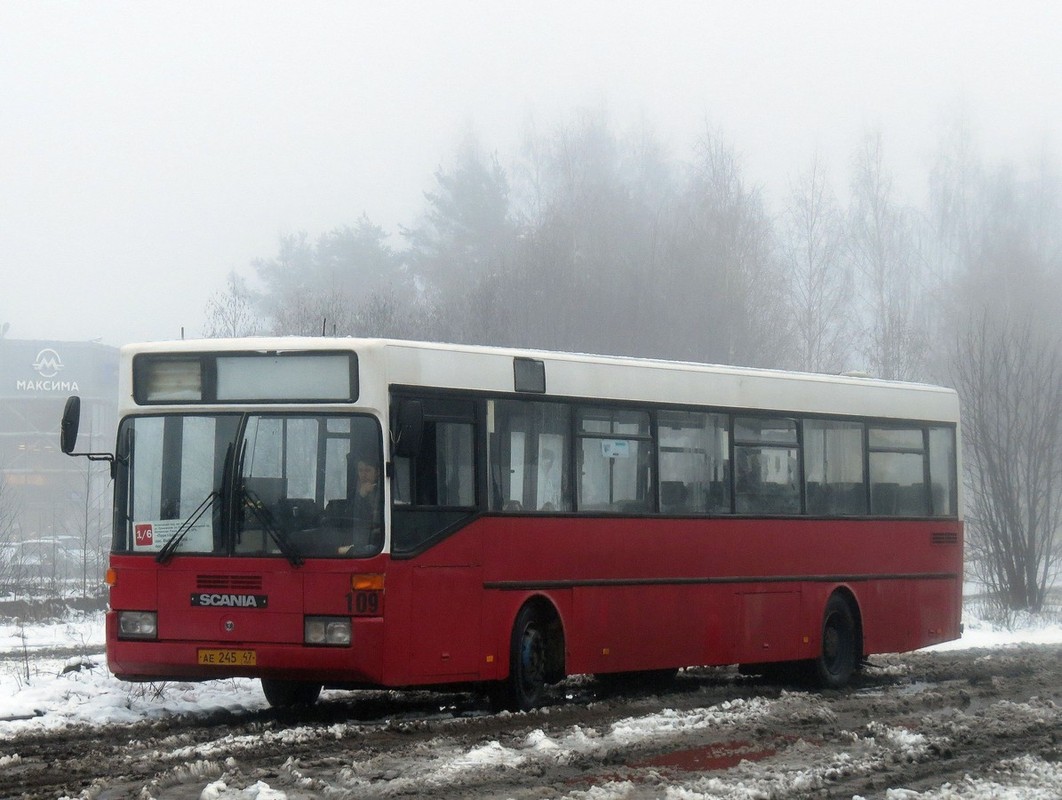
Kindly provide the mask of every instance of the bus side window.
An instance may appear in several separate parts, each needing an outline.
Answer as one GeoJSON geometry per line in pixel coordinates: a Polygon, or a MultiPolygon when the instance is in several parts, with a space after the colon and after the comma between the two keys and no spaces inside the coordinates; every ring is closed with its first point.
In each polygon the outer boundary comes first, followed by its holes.
{"type": "Polygon", "coordinates": [[[808,514],[819,516],[861,515],[868,513],[864,477],[863,424],[856,422],[834,421],[808,419],[803,421],[803,441],[804,473],[806,484],[806,509],[808,514]]]}
{"type": "Polygon", "coordinates": [[[737,417],[734,424],[735,484],[736,511],[740,513],[763,514],[794,514],[800,512],[800,479],[796,421],[789,418],[759,417],[737,417]]]}
{"type": "Polygon", "coordinates": [[[925,437],[921,428],[888,427],[882,426],[868,428],[869,460],[869,474],[871,490],[871,513],[875,515],[900,516],[925,516],[929,514],[930,500],[925,481],[927,471],[925,437]]]}
{"type": "Polygon", "coordinates": [[[394,503],[398,505],[412,505],[412,472],[413,460],[409,457],[396,456],[393,461],[394,476],[393,487],[393,495],[394,503]]]}
{"type": "Polygon", "coordinates": [[[729,513],[729,442],[728,419],[726,415],[695,412],[663,411],[658,413],[660,490],[660,511],[665,514],[704,513],[729,513]]]}
{"type": "Polygon", "coordinates": [[[398,400],[399,409],[398,420],[392,419],[393,465],[392,493],[395,504],[422,507],[470,508],[476,505],[475,422],[474,404],[470,401],[454,399],[398,400]],[[415,406],[418,413],[415,436],[411,429],[403,430],[402,410],[415,406]]]}
{"type": "Polygon", "coordinates": [[[654,444],[651,436],[648,411],[607,408],[580,408],[578,414],[576,455],[578,460],[578,510],[626,513],[647,513],[655,510],[655,499],[653,494],[652,471],[655,460],[654,444]]]}
{"type": "Polygon", "coordinates": [[[476,437],[476,403],[464,398],[427,398],[411,401],[399,398],[395,402],[400,408],[416,404],[423,416],[416,422],[417,432],[404,444],[398,444],[398,433],[408,434],[413,428],[402,431],[401,421],[392,417],[392,552],[403,555],[412,554],[427,546],[439,535],[473,514],[479,501],[477,490],[476,437]]]}
{"type": "Polygon", "coordinates": [[[415,458],[395,458],[395,495],[397,503],[410,503],[419,506],[470,507],[475,505],[474,426],[470,423],[426,422],[420,450],[415,458]]]}
{"type": "Polygon", "coordinates": [[[571,511],[571,498],[569,473],[570,431],[570,406],[560,403],[514,400],[491,401],[493,428],[490,433],[489,451],[491,490],[491,510],[541,512],[571,511]]]}
{"type": "Polygon", "coordinates": [[[434,459],[422,459],[426,462],[418,477],[418,499],[424,504],[459,507],[475,506],[475,485],[473,424],[441,422],[428,425],[426,431],[427,446],[434,450],[434,459]],[[434,474],[428,473],[434,466],[434,474]]]}
{"type": "Polygon", "coordinates": [[[956,512],[956,484],[953,478],[955,474],[955,432],[954,428],[933,427],[929,428],[929,466],[931,486],[932,514],[936,516],[953,516],[956,512]]]}

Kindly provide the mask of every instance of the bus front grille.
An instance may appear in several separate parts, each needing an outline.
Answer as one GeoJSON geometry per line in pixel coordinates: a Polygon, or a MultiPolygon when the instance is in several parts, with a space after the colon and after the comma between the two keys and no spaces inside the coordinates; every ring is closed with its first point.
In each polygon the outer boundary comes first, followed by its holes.
{"type": "Polygon", "coordinates": [[[258,590],[262,588],[262,577],[257,575],[198,575],[197,580],[197,586],[198,590],[213,591],[231,590],[238,591],[247,591],[258,590]]]}

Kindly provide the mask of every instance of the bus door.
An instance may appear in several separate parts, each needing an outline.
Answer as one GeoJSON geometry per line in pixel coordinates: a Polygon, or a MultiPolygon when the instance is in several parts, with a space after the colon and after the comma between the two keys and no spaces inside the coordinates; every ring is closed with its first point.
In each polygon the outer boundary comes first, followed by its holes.
{"type": "Polygon", "coordinates": [[[411,669],[416,680],[477,678],[480,665],[482,575],[479,539],[468,526],[476,515],[483,493],[479,485],[479,403],[470,399],[396,395],[392,399],[392,465],[392,552],[395,570],[408,573],[411,669]]]}

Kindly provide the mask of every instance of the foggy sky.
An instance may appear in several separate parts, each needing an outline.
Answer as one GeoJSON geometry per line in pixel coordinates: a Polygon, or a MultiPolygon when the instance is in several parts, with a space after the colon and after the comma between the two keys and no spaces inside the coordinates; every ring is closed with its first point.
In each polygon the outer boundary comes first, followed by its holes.
{"type": "Polygon", "coordinates": [[[99,339],[109,344],[201,334],[205,303],[233,268],[250,275],[250,260],[275,255],[278,235],[304,230],[313,237],[366,215],[392,233],[416,220],[434,173],[469,128],[505,161],[529,119],[546,131],[579,107],[604,108],[618,130],[646,121],[681,158],[708,124],[735,145],[749,179],[778,191],[819,152],[837,172],[845,168],[862,131],[878,127],[900,185],[917,194],[944,122],[961,111],[971,120],[983,156],[1022,163],[1044,148],[1055,154],[1062,125],[1062,7],[1055,3],[893,2],[535,2],[117,2],[47,3],[0,0],[0,317],[12,338],[99,339]]]}

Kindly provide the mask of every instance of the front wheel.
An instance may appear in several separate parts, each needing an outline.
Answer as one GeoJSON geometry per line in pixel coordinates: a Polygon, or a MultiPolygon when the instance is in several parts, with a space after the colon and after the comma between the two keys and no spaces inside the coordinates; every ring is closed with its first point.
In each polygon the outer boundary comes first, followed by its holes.
{"type": "Polygon", "coordinates": [[[322,688],[321,684],[262,678],[261,681],[263,692],[271,707],[276,708],[287,708],[301,706],[310,706],[314,704],[320,695],[322,688]]]}
{"type": "Polygon", "coordinates": [[[827,603],[823,619],[821,654],[813,663],[813,678],[818,685],[824,688],[840,688],[847,685],[857,666],[858,660],[856,650],[856,627],[852,611],[848,602],[838,595],[832,595],[827,603]]]}
{"type": "Polygon", "coordinates": [[[527,711],[541,704],[544,698],[547,678],[547,624],[532,606],[525,606],[520,610],[513,629],[510,648],[510,673],[508,678],[498,683],[491,692],[492,706],[498,710],[527,711]]]}

